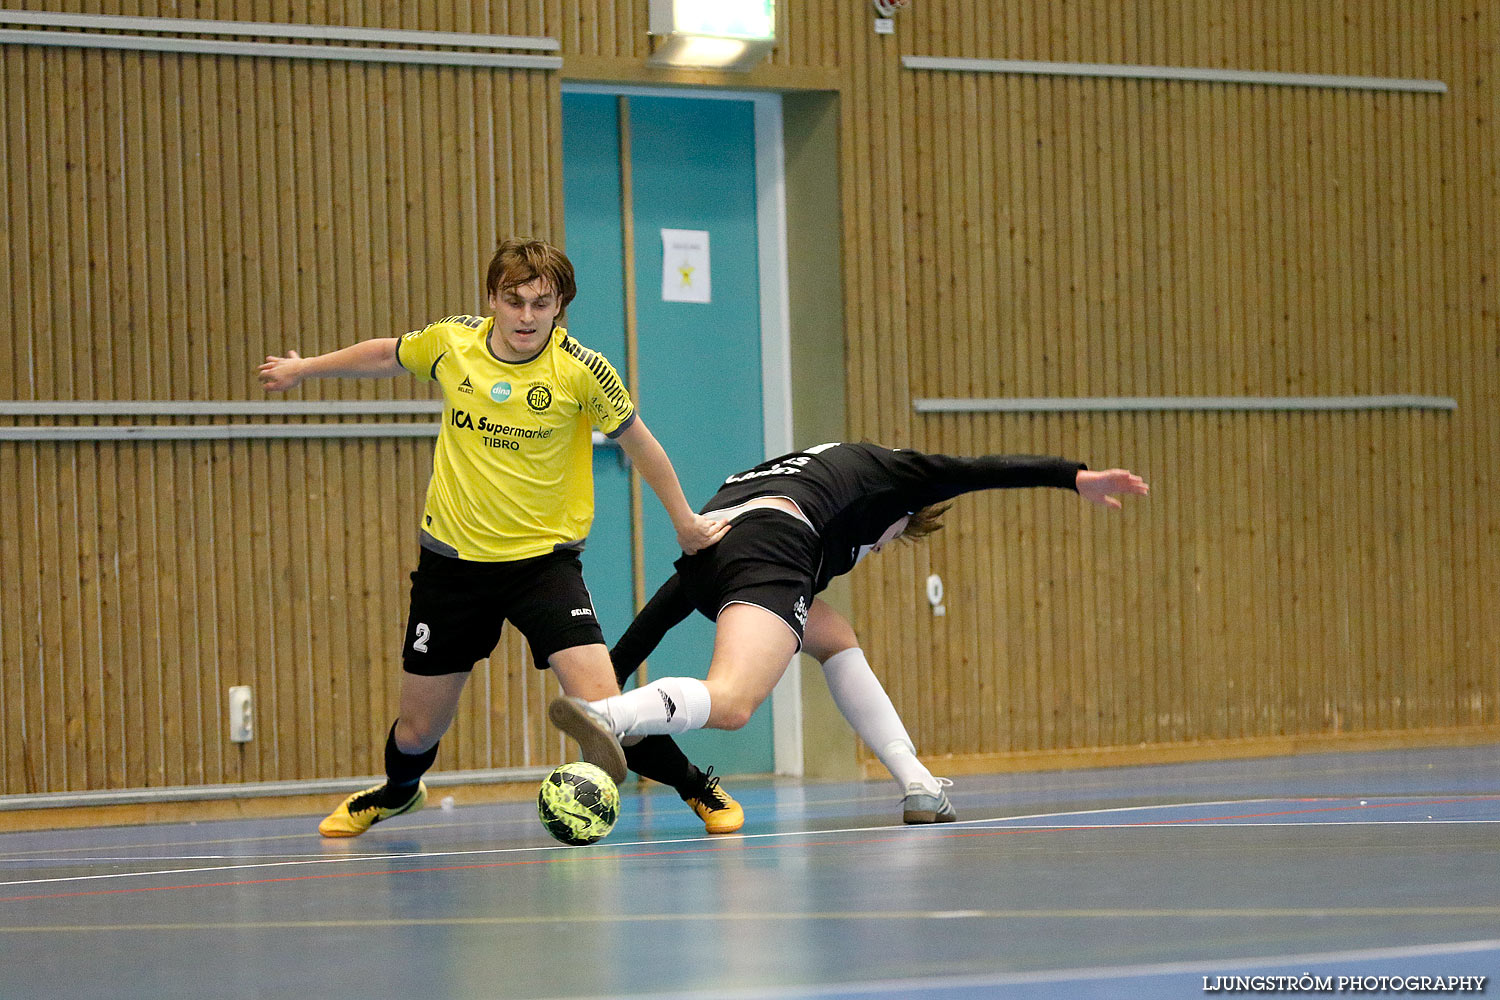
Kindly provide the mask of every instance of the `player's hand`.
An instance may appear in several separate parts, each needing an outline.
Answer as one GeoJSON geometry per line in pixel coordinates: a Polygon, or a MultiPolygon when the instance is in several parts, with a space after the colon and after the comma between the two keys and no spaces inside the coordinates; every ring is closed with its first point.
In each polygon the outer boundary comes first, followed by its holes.
{"type": "Polygon", "coordinates": [[[676,528],[677,539],[683,551],[688,554],[693,554],[720,541],[730,528],[730,523],[725,520],[707,518],[694,513],[692,521],[684,523],[676,528]]]}
{"type": "Polygon", "coordinates": [[[1077,491],[1085,500],[1110,508],[1119,509],[1123,506],[1117,495],[1149,495],[1149,487],[1141,477],[1125,469],[1110,469],[1101,471],[1079,470],[1075,481],[1077,491]]]}
{"type": "Polygon", "coordinates": [[[268,392],[289,390],[300,384],[303,379],[302,366],[302,359],[296,350],[289,350],[287,357],[267,356],[266,361],[258,368],[258,378],[263,388],[268,392]]]}

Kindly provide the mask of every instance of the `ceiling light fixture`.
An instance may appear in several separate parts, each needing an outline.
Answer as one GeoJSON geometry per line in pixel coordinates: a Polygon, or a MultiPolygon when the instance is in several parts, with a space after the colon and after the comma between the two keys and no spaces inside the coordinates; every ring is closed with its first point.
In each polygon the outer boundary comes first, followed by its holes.
{"type": "Polygon", "coordinates": [[[649,33],[657,39],[655,50],[648,60],[649,65],[685,68],[704,68],[746,72],[761,62],[775,46],[775,0],[650,0],[649,33]]]}

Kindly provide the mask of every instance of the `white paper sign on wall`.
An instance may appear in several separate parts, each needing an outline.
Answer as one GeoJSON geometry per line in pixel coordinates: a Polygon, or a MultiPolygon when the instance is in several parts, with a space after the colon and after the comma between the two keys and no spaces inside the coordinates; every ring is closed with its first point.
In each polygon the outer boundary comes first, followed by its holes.
{"type": "Polygon", "coordinates": [[[711,282],[709,236],[708,231],[662,229],[663,261],[662,301],[706,303],[711,302],[711,282]]]}

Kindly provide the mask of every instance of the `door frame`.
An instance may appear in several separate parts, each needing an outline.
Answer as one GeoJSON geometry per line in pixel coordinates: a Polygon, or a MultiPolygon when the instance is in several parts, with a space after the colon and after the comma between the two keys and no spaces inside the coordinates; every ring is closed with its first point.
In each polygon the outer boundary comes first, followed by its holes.
{"type": "MultiPolygon", "coordinates": [[[[761,346],[761,369],[764,458],[789,453],[793,448],[793,432],[786,180],[782,96],[778,93],[689,88],[563,83],[561,92],[612,96],[745,101],[752,103],[754,119],[761,346]]],[[[801,658],[795,654],[772,694],[774,770],[779,775],[800,776],[804,773],[801,658]]],[[[649,289],[653,282],[637,274],[637,284],[649,289]]]]}

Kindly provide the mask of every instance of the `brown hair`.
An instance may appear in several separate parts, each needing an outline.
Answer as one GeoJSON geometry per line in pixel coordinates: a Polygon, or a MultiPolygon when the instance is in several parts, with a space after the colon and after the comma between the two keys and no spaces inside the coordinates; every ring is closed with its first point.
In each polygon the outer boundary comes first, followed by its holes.
{"type": "Polygon", "coordinates": [[[908,524],[899,537],[903,540],[916,542],[926,538],[942,528],[941,518],[950,509],[951,503],[925,507],[909,515],[908,524]]]}
{"type": "Polygon", "coordinates": [[[509,239],[500,244],[488,268],[486,289],[491,298],[540,278],[545,279],[557,296],[560,311],[565,310],[577,293],[573,264],[561,250],[543,241],[532,239],[521,240],[509,239]]]}

